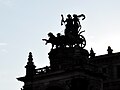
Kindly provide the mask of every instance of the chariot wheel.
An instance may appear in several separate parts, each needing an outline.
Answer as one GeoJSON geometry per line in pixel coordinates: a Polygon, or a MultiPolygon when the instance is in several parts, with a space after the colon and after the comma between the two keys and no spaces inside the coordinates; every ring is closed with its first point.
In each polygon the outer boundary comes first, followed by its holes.
{"type": "Polygon", "coordinates": [[[84,48],[86,45],[86,41],[84,36],[83,35],[79,35],[79,43],[78,43],[81,48],[84,48]]]}

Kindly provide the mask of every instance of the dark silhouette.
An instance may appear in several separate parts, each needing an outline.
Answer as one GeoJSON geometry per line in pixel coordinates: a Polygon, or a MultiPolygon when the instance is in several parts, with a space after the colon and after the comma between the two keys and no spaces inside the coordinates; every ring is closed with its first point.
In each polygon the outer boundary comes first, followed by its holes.
{"type": "Polygon", "coordinates": [[[68,14],[66,19],[65,21],[63,15],[61,15],[62,17],[62,22],[66,23],[65,26],[66,26],[65,31],[65,35],[66,35],[72,32],[73,26],[73,20],[70,14],[68,14]]]}
{"type": "Polygon", "coordinates": [[[94,58],[95,56],[95,54],[92,48],[91,47],[90,54],[90,58],[94,58]]]}
{"type": "Polygon", "coordinates": [[[82,19],[83,21],[85,19],[85,15],[84,14],[78,15],[74,14],[73,17],[74,17],[73,20],[73,26],[74,30],[73,33],[75,36],[78,35],[78,34],[80,31],[82,27],[80,23],[80,22],[79,18],[82,17],[83,17],[82,19]]]}
{"type": "Polygon", "coordinates": [[[108,54],[112,54],[113,51],[109,45],[107,50],[108,52],[108,54]]]}
{"type": "Polygon", "coordinates": [[[49,33],[48,35],[49,39],[48,40],[46,39],[41,39],[45,41],[46,41],[46,45],[47,43],[51,43],[52,45],[52,50],[55,45],[56,47],[57,48],[64,48],[68,46],[69,47],[74,47],[76,45],[81,46],[79,47],[84,48],[86,45],[86,41],[83,35],[80,34],[84,32],[85,31],[80,31],[81,29],[81,25],[79,19],[80,17],[84,17],[81,19],[83,20],[85,19],[85,15],[84,14],[78,15],[74,14],[73,17],[73,19],[70,14],[68,14],[66,19],[65,21],[63,15],[61,15],[62,17],[61,24],[62,26],[64,22],[65,26],[65,32],[64,30],[65,34],[66,35],[60,35],[62,34],[58,33],[56,38],[53,34],[54,33],[49,33]]]}
{"type": "Polygon", "coordinates": [[[50,32],[49,34],[48,32],[48,35],[49,39],[47,40],[48,39],[43,39],[41,40],[46,41],[46,46],[47,44],[47,43],[51,43],[52,45],[52,50],[55,44],[57,49],[58,45],[58,43],[57,38],[53,35],[54,34],[50,32]]]}
{"type": "Polygon", "coordinates": [[[69,34],[65,36],[66,35],[62,35],[59,33],[58,32],[57,37],[55,37],[52,33],[48,33],[49,39],[43,39],[41,40],[46,41],[46,45],[47,43],[51,43],[52,44],[52,48],[51,49],[55,48],[53,47],[56,46],[56,48],[63,48],[64,47],[65,48],[67,46],[72,47],[76,45],[81,46],[79,47],[84,48],[86,45],[86,41],[83,35],[79,35],[84,31],[80,32],[78,36],[74,36],[71,34],[69,34]]]}
{"type": "Polygon", "coordinates": [[[78,28],[80,27],[81,28],[80,22],[76,14],[73,15],[74,19],[73,17],[74,27],[73,25],[74,28],[73,35],[76,36],[78,35],[78,28]]]}
{"type": "Polygon", "coordinates": [[[78,15],[74,14],[73,17],[73,19],[70,14],[68,14],[66,19],[65,21],[63,15],[60,16],[62,16],[61,25],[63,25],[63,22],[67,24],[64,25],[66,26],[65,31],[65,35],[70,34],[68,33],[72,33],[74,36],[78,35],[79,30],[80,32],[81,26],[79,19],[81,17],[83,17],[82,21],[83,20],[85,19],[85,15],[84,14],[78,15]]]}
{"type": "Polygon", "coordinates": [[[61,33],[57,33],[56,37],[52,32],[48,33],[48,39],[42,39],[47,42],[45,44],[50,43],[52,44],[52,48],[48,54],[50,65],[45,67],[35,69],[37,68],[34,64],[33,56],[31,52],[29,54],[27,64],[25,67],[26,68],[26,72],[25,76],[17,78],[20,81],[24,82],[24,86],[20,89],[23,90],[120,90],[120,52],[116,53],[113,53],[113,50],[109,45],[107,50],[108,52],[107,54],[96,56],[92,48],[91,47],[90,53],[85,49],[83,48],[86,46],[86,42],[85,37],[81,34],[86,31],[81,30],[81,25],[79,19],[80,17],[84,17],[81,19],[84,20],[85,18],[84,14],[78,15],[74,14],[72,19],[71,15],[68,15],[67,20],[66,18],[65,22],[62,14],[62,20],[61,24],[65,23],[65,33],[63,36],[61,33]]]}

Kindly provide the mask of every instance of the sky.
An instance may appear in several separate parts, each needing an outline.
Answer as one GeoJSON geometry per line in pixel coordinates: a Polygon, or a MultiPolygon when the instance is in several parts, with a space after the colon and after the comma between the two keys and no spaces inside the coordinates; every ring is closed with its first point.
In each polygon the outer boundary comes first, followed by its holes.
{"type": "Polygon", "coordinates": [[[92,47],[97,56],[98,55],[107,54],[107,49],[109,45],[112,48],[114,53],[119,52],[120,52],[120,40],[119,42],[120,34],[120,0],[0,0],[0,86],[0,90],[20,90],[24,84],[24,83],[17,81],[16,77],[17,78],[20,77],[25,76],[25,66],[27,63],[28,56],[29,52],[32,52],[34,61],[36,68],[40,68],[49,65],[48,53],[49,53],[51,46],[51,44],[45,45],[45,42],[42,41],[43,38],[48,38],[47,35],[50,31],[56,35],[58,33],[64,34],[65,25],[61,26],[61,15],[62,13],[65,19],[67,15],[68,14],[78,14],[76,15],[84,14],[86,15],[86,19],[82,21],[81,19],[82,30],[86,30],[85,31],[82,35],[84,35],[86,39],[87,43],[86,47],[84,48],[88,50],[89,52],[92,47]]]}

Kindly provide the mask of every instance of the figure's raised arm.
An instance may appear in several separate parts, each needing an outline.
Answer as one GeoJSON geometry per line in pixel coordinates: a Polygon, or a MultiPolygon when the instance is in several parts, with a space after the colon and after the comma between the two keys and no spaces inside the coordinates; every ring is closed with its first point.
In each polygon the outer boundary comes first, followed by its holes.
{"type": "Polygon", "coordinates": [[[63,25],[63,21],[65,23],[64,19],[63,14],[61,14],[62,20],[61,21],[61,25],[63,25]]]}
{"type": "Polygon", "coordinates": [[[41,40],[46,41],[45,45],[47,45],[48,41],[47,39],[43,39],[41,40]]]}

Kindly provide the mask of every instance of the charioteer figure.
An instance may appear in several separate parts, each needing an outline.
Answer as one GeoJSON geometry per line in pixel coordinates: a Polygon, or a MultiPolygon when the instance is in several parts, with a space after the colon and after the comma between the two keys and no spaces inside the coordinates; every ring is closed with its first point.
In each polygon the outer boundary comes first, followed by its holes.
{"type": "Polygon", "coordinates": [[[65,21],[63,15],[60,16],[62,16],[61,25],[63,25],[63,23],[64,23],[66,27],[65,30],[65,35],[70,34],[68,33],[72,33],[73,27],[73,20],[70,14],[68,14],[66,19],[65,21]]]}
{"type": "Polygon", "coordinates": [[[78,36],[78,28],[81,28],[80,22],[78,17],[75,13],[73,16],[73,24],[74,22],[73,27],[73,34],[74,36],[78,36]]]}

